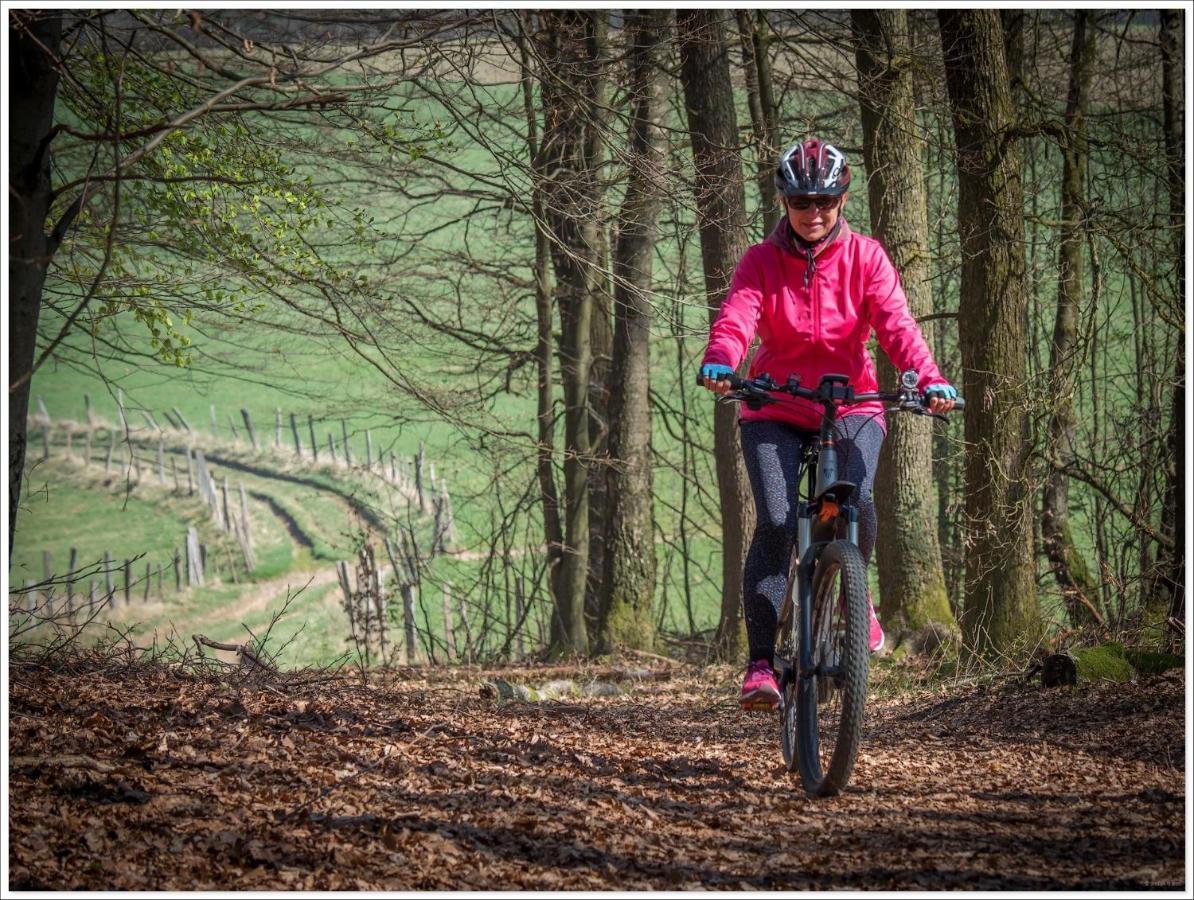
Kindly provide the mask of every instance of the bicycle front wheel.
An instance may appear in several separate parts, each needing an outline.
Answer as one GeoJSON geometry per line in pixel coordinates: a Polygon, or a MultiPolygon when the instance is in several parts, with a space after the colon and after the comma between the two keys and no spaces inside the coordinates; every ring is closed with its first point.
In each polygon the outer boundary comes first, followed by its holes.
{"type": "Polygon", "coordinates": [[[811,589],[812,623],[810,635],[813,670],[799,673],[796,680],[797,760],[805,791],[817,797],[833,796],[845,786],[852,772],[861,741],[869,665],[866,565],[857,546],[847,541],[835,541],[825,546],[814,570],[811,589]]]}

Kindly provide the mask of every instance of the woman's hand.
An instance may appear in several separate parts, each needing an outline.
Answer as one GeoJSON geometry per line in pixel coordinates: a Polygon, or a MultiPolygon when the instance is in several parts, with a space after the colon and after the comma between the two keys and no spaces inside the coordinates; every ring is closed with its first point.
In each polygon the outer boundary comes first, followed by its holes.
{"type": "Polygon", "coordinates": [[[957,395],[956,389],[948,384],[935,384],[927,387],[924,393],[924,402],[929,411],[936,414],[945,414],[954,408],[957,395]]]}
{"type": "Polygon", "coordinates": [[[704,386],[711,391],[723,396],[729,393],[732,389],[728,381],[721,380],[724,376],[733,374],[734,370],[728,366],[717,364],[706,364],[700,368],[704,386]]]}

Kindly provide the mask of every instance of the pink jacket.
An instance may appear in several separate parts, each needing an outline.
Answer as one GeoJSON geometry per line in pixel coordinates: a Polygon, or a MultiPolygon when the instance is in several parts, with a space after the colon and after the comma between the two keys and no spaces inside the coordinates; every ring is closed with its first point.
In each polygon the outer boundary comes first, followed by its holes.
{"type": "MultiPolygon", "coordinates": [[[[824,373],[846,374],[858,392],[877,391],[876,367],[866,345],[873,329],[883,350],[900,370],[917,369],[921,392],[930,384],[946,383],[909,309],[894,267],[878,240],[851,232],[843,219],[839,235],[816,253],[814,271],[806,287],[806,258],[793,246],[786,218],[764,242],[752,246],[739,262],[726,298],[712,327],[703,363],[738,367],[757,332],[761,342],[748,370],[751,378],[766,372],[782,384],[791,373],[801,376],[803,387],[815,388],[824,373]]],[[[820,428],[821,407],[800,398],[776,395],[781,401],[756,411],[740,406],[741,420],[767,419],[784,421],[813,431],[820,428]]],[[[842,407],[841,414],[877,414],[876,421],[887,430],[881,403],[871,402],[842,407]]]]}

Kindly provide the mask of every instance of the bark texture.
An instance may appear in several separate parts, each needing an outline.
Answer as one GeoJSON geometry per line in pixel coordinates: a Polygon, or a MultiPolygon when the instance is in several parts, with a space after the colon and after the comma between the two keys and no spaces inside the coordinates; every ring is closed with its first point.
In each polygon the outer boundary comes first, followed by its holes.
{"type": "MultiPolygon", "coordinates": [[[[1185,441],[1185,381],[1186,377],[1185,334],[1183,329],[1178,333],[1168,444],[1167,481],[1161,519],[1161,532],[1174,537],[1174,550],[1160,552],[1158,562],[1160,577],[1152,603],[1168,606],[1170,640],[1179,640],[1185,616],[1185,487],[1187,452],[1185,441]]],[[[1184,93],[1180,37],[1183,15],[1177,10],[1161,10],[1160,40],[1162,65],[1163,127],[1167,166],[1168,205],[1175,264],[1176,298],[1182,303],[1186,287],[1184,261],[1185,223],[1184,133],[1181,104],[1184,93]]]]}
{"type": "Polygon", "coordinates": [[[591,72],[591,44],[588,38],[589,17],[583,11],[555,10],[544,13],[544,28],[540,35],[540,56],[546,68],[540,81],[544,123],[541,153],[546,218],[551,234],[551,256],[556,282],[555,295],[561,318],[560,364],[565,400],[564,525],[564,549],[550,649],[553,655],[586,654],[590,647],[584,611],[590,537],[588,480],[591,463],[588,398],[591,357],[590,337],[594,294],[597,288],[597,206],[596,181],[589,167],[588,123],[593,110],[585,87],[591,72]]]}
{"type": "MultiPolygon", "coordinates": [[[[725,11],[711,9],[686,9],[677,12],[683,90],[694,161],[695,194],[705,285],[711,322],[716,316],[736,266],[748,247],[745,195],[736,114],[729,66],[725,11]]],[[[745,648],[742,596],[745,552],[754,521],[753,501],[743,461],[737,426],[737,411],[729,405],[718,405],[714,417],[714,446],[722,522],[723,548],[723,581],[722,604],[716,641],[718,654],[727,659],[740,658],[745,648]]]]}
{"type": "MultiPolygon", "coordinates": [[[[900,275],[912,316],[920,317],[933,312],[927,210],[922,161],[922,139],[916,118],[906,10],[855,10],[852,14],[858,68],[867,181],[873,232],[885,247],[900,275]]],[[[888,418],[888,435],[882,449],[875,484],[876,510],[879,524],[876,549],[883,626],[895,635],[936,623],[957,631],[946,590],[938,534],[936,493],[933,480],[931,419],[899,414],[888,418]]],[[[892,363],[880,352],[878,363],[880,383],[883,390],[896,389],[898,376],[892,363]]]]}
{"type": "Polygon", "coordinates": [[[550,242],[545,210],[543,166],[533,91],[534,77],[526,32],[520,32],[519,48],[522,73],[521,85],[527,126],[527,141],[533,176],[532,201],[536,237],[534,270],[537,326],[537,338],[535,354],[537,377],[537,445],[536,463],[547,553],[548,584],[555,612],[554,618],[560,618],[559,608],[566,601],[562,585],[564,540],[558,492],[553,465],[555,415],[553,393],[555,378],[554,298],[551,274],[550,242]]]}
{"type": "Polygon", "coordinates": [[[959,189],[958,222],[962,252],[959,334],[964,373],[966,460],[966,589],[961,621],[967,652],[989,657],[1016,651],[1039,640],[1042,628],[1034,575],[1031,493],[1027,473],[1031,440],[1027,412],[1027,310],[1022,191],[1018,143],[1008,135],[1014,121],[998,10],[939,10],[946,78],[954,125],[959,189]]]}
{"type": "Polygon", "coordinates": [[[8,73],[10,92],[8,153],[10,214],[9,227],[8,343],[10,355],[10,380],[8,408],[9,483],[8,540],[10,559],[21,492],[26,452],[27,415],[42,293],[49,261],[56,249],[56,240],[46,233],[47,219],[51,202],[50,151],[58,77],[50,55],[57,55],[61,37],[61,15],[35,11],[10,11],[9,18],[10,51],[8,73]]]}
{"type": "Polygon", "coordinates": [[[774,98],[770,61],[767,48],[769,29],[765,10],[737,10],[736,16],[743,55],[743,69],[756,154],[756,172],[763,236],[769,234],[778,222],[779,211],[775,202],[774,174],[779,151],[777,112],[774,98]]]}
{"type": "Polygon", "coordinates": [[[651,448],[650,370],[651,282],[658,218],[662,205],[665,137],[661,124],[664,108],[662,53],[670,13],[667,9],[627,13],[627,30],[630,36],[632,114],[627,162],[629,171],[626,193],[621,209],[613,262],[615,305],[615,321],[610,394],[609,448],[611,460],[599,647],[608,650],[622,648],[651,649],[656,629],[654,606],[656,562],[653,527],[651,448]]]}
{"type": "Polygon", "coordinates": [[[1074,458],[1073,443],[1076,423],[1075,404],[1076,373],[1080,364],[1078,334],[1080,306],[1083,294],[1087,164],[1086,119],[1095,55],[1095,35],[1089,10],[1075,12],[1070,81],[1065,120],[1061,190],[1061,225],[1059,235],[1058,299],[1050,351],[1051,401],[1054,410],[1048,428],[1046,456],[1050,464],[1042,499],[1041,518],[1042,546],[1061,590],[1070,621],[1076,627],[1104,623],[1098,607],[1098,588],[1070,535],[1068,504],[1068,480],[1063,470],[1074,458]]]}

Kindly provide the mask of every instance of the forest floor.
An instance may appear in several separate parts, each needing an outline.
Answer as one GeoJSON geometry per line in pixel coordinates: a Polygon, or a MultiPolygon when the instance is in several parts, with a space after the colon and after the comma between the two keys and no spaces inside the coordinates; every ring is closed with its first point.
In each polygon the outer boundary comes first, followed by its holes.
{"type": "Polygon", "coordinates": [[[737,672],[651,662],[657,669],[407,669],[373,674],[365,684],[356,672],[293,673],[259,678],[195,665],[126,663],[111,657],[51,667],[12,663],[9,673],[9,888],[32,890],[336,890],[588,890],[777,889],[1180,890],[1185,888],[1185,680],[1180,669],[1125,685],[1095,683],[1049,690],[1015,677],[876,690],[868,708],[866,740],[849,787],[835,799],[810,800],[781,763],[775,717],[736,709],[737,672]],[[534,702],[497,699],[484,685],[494,678],[536,686],[563,674],[578,684],[622,674],[616,694],[534,702]]]}

